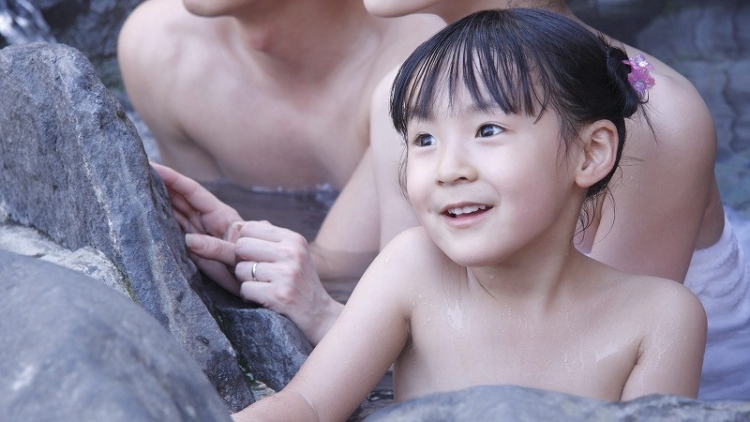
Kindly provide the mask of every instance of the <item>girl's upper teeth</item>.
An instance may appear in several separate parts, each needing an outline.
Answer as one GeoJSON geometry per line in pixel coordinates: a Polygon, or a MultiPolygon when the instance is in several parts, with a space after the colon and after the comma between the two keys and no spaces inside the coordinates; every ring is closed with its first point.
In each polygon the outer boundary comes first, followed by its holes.
{"type": "Polygon", "coordinates": [[[487,208],[487,206],[483,205],[473,205],[469,206],[459,207],[453,208],[448,210],[449,213],[456,216],[459,215],[471,213],[475,212],[479,210],[483,210],[487,208]]]}

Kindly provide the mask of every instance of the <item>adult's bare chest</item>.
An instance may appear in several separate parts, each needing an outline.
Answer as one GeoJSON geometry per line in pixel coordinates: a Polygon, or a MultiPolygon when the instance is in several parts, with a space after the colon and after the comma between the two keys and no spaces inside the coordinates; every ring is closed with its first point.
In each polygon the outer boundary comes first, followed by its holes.
{"type": "Polygon", "coordinates": [[[295,93],[277,94],[268,90],[234,85],[228,85],[212,93],[206,93],[194,114],[206,118],[189,120],[187,124],[195,142],[213,158],[225,178],[240,185],[294,188],[311,188],[321,184],[329,184],[338,189],[342,188],[354,170],[367,146],[368,140],[367,111],[363,109],[361,99],[351,95],[347,98],[336,98],[335,93],[326,92],[317,97],[295,93]]]}

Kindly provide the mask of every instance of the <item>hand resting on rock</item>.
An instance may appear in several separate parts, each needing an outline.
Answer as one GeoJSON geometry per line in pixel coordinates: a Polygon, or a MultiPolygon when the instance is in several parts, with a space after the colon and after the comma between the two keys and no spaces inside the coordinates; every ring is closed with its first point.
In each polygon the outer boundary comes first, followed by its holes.
{"type": "Polygon", "coordinates": [[[317,343],[336,319],[343,306],[332,298],[325,290],[315,269],[314,257],[304,237],[296,232],[275,226],[265,221],[253,221],[243,222],[236,210],[222,202],[197,182],[168,167],[152,163],[153,167],[161,177],[167,187],[177,220],[186,235],[186,243],[193,259],[201,270],[223,288],[247,301],[255,302],[290,318],[313,344],[317,343]]]}

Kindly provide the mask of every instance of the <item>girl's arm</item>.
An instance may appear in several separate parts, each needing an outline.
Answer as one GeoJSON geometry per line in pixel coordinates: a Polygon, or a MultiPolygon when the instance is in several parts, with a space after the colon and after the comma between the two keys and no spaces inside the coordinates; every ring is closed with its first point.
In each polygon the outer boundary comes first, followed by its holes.
{"type": "Polygon", "coordinates": [[[358,284],[342,313],[328,333],[316,347],[300,370],[285,388],[268,399],[264,399],[234,415],[235,421],[289,420],[302,421],[343,421],[353,412],[382,377],[404,348],[408,338],[412,301],[413,281],[419,274],[413,263],[416,259],[413,246],[401,236],[393,242],[375,259],[358,284]]]}
{"type": "Polygon", "coordinates": [[[705,348],[707,323],[704,310],[698,299],[685,287],[672,281],[657,280],[658,285],[655,292],[636,306],[634,310],[640,314],[639,322],[646,330],[640,346],[636,364],[625,384],[621,399],[628,400],[651,394],[671,394],[697,398],[705,348]]]}

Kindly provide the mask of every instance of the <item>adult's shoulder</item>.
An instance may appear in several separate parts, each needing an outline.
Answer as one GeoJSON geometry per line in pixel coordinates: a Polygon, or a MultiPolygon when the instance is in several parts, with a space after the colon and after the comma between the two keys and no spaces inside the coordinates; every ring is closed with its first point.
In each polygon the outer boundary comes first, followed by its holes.
{"type": "Polygon", "coordinates": [[[415,14],[394,18],[384,18],[372,17],[379,23],[378,27],[380,31],[380,47],[378,64],[384,67],[380,73],[381,75],[398,65],[421,44],[445,26],[445,22],[435,15],[421,14],[415,14]]]}
{"type": "Polygon", "coordinates": [[[375,18],[381,21],[385,39],[399,39],[404,44],[412,44],[412,49],[423,42],[446,26],[445,22],[436,15],[428,14],[412,14],[401,17],[381,18],[375,18]]]}
{"type": "Polygon", "coordinates": [[[118,57],[125,72],[129,71],[128,66],[137,66],[141,71],[146,72],[150,69],[158,71],[161,65],[174,64],[185,50],[185,44],[198,40],[206,33],[202,28],[208,21],[191,14],[184,8],[181,0],[150,0],[142,3],[134,9],[125,21],[118,37],[118,57]]]}
{"type": "MultiPolygon", "coordinates": [[[[660,60],[639,50],[628,48],[628,55],[643,54],[654,67],[651,73],[655,80],[655,86],[648,91],[648,100],[645,109],[651,123],[651,127],[642,124],[635,127],[628,127],[630,131],[641,135],[636,138],[653,140],[654,136],[646,136],[653,129],[655,139],[659,146],[695,154],[693,157],[703,162],[713,164],[716,145],[716,132],[713,119],[709,109],[701,95],[690,80],[660,60]]],[[[629,136],[628,141],[634,140],[635,136],[629,136]]]]}
{"type": "MultiPolygon", "coordinates": [[[[130,40],[131,39],[146,40],[156,35],[161,36],[170,35],[169,31],[179,27],[180,23],[183,22],[190,17],[189,13],[184,9],[180,0],[150,0],[141,3],[132,11],[125,21],[120,33],[120,39],[130,40]]],[[[141,45],[146,48],[149,45],[141,45]]]]}

